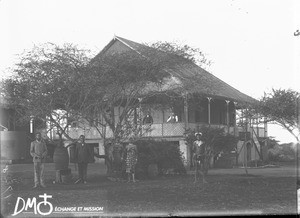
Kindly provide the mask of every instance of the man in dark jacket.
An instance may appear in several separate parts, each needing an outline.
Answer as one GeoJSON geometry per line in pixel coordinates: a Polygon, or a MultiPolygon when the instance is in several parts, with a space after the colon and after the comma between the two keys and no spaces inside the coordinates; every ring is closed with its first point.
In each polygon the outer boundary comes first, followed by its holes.
{"type": "Polygon", "coordinates": [[[93,158],[93,153],[85,142],[85,136],[83,135],[82,134],[79,138],[79,140],[77,144],[76,142],[75,153],[75,159],[78,164],[78,169],[79,177],[75,184],[79,183],[83,183],[86,184],[87,176],[87,168],[88,164],[93,158]]]}

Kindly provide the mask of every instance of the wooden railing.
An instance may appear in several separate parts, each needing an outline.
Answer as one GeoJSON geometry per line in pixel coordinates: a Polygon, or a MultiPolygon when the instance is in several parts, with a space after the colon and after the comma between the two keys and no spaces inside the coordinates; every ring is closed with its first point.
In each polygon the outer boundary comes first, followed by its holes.
{"type": "MultiPolygon", "coordinates": [[[[150,125],[143,125],[142,132],[142,137],[181,137],[184,135],[185,127],[193,129],[198,129],[202,126],[207,126],[207,124],[201,123],[188,123],[186,127],[185,122],[178,122],[174,123],[155,123],[150,125]]],[[[102,139],[101,135],[95,127],[90,127],[86,128],[70,128],[68,131],[69,136],[72,138],[77,138],[81,135],[85,135],[87,139],[102,139]]],[[[244,131],[242,127],[236,127],[230,126],[229,128],[225,125],[219,125],[211,124],[211,127],[223,127],[227,132],[229,129],[230,134],[238,136],[238,133],[244,131]]],[[[253,131],[255,131],[256,135],[260,136],[265,133],[263,128],[256,129],[258,128],[253,128],[253,131]],[[258,134],[256,133],[258,129],[258,134]]],[[[106,131],[105,134],[106,138],[110,138],[113,136],[112,132],[109,127],[106,127],[106,131]]],[[[55,138],[58,137],[54,135],[55,138]]]]}

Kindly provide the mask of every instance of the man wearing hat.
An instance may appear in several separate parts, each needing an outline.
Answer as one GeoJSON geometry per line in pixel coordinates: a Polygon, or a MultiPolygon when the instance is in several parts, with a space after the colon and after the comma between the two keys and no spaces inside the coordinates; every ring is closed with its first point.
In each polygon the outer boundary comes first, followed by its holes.
{"type": "MultiPolygon", "coordinates": [[[[194,153],[193,156],[193,161],[196,167],[195,178],[195,182],[196,182],[199,170],[201,171],[202,170],[204,166],[205,154],[205,145],[202,139],[202,134],[201,132],[197,132],[196,134],[195,132],[196,139],[193,143],[193,145],[192,149],[194,153]]],[[[203,178],[203,182],[206,183],[203,172],[202,174],[203,178]]]]}

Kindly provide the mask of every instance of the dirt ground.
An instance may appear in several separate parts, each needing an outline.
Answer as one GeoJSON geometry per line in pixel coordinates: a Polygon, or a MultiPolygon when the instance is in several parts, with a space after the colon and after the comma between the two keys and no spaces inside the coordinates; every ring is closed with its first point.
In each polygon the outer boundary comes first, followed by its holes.
{"type": "MultiPolygon", "coordinates": [[[[18,164],[8,166],[7,174],[18,180],[13,186],[13,190],[9,192],[11,196],[1,196],[2,204],[1,214],[5,216],[9,216],[14,213],[15,208],[18,197],[25,200],[37,197],[37,204],[40,200],[39,196],[45,193],[53,197],[49,199],[54,209],[50,217],[105,215],[131,216],[146,215],[160,216],[173,215],[205,216],[212,215],[289,214],[296,214],[297,209],[296,174],[296,169],[294,165],[272,168],[248,169],[248,177],[242,168],[231,169],[213,169],[209,171],[208,184],[194,183],[192,171],[184,176],[166,176],[150,180],[141,180],[136,183],[116,182],[109,181],[105,175],[106,170],[104,164],[90,164],[88,170],[88,184],[73,184],[65,185],[52,183],[55,175],[53,164],[46,164],[45,171],[47,187],[43,189],[33,190],[33,164],[18,164]],[[61,212],[62,208],[76,208],[77,212],[61,212]],[[86,212],[79,212],[78,207],[86,207],[86,212]],[[88,211],[88,209],[94,210],[103,206],[103,211],[88,211]]],[[[27,209],[16,216],[31,217],[35,215],[33,210],[27,209]]],[[[71,164],[72,173],[76,176],[77,172],[75,166],[71,164]]],[[[5,182],[1,181],[2,194],[5,187],[5,182]]]]}

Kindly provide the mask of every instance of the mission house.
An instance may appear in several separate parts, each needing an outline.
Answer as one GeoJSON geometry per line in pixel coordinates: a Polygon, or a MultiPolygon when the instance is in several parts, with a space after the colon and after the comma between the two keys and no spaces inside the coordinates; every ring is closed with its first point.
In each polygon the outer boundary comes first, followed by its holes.
{"type": "MultiPolygon", "coordinates": [[[[144,121],[144,125],[150,125],[150,130],[143,133],[141,137],[148,137],[158,140],[167,140],[177,143],[183,153],[184,163],[188,166],[191,160],[191,155],[190,150],[184,140],[184,135],[185,129],[193,129],[197,131],[202,125],[207,125],[213,127],[224,127],[227,132],[234,135],[239,136],[240,140],[237,144],[235,152],[236,158],[236,163],[243,164],[245,159],[249,161],[262,159],[263,141],[267,136],[267,130],[266,125],[259,125],[253,120],[241,119],[243,112],[247,109],[247,105],[255,104],[257,101],[251,97],[239,91],[190,61],[182,61],[173,66],[168,66],[165,70],[170,76],[165,80],[164,89],[172,90],[184,83],[187,88],[182,91],[182,98],[178,100],[178,104],[173,108],[155,106],[155,101],[163,100],[157,96],[147,107],[141,102],[141,108],[147,108],[140,113],[144,121]],[[242,125],[247,121],[249,125],[242,125]],[[245,135],[250,136],[245,139],[245,135]]],[[[140,55],[145,56],[151,52],[153,54],[154,49],[142,44],[138,43],[116,36],[115,36],[98,55],[102,55],[106,53],[115,52],[133,51],[140,55]]],[[[87,125],[71,126],[67,131],[71,137],[75,138],[82,134],[86,136],[86,142],[91,144],[99,154],[104,154],[104,141],[96,129],[87,125]]],[[[107,138],[112,137],[111,130],[107,127],[102,129],[107,138]]],[[[122,107],[114,107],[114,116],[117,120],[122,107]]],[[[51,131],[47,134],[51,138],[58,137],[51,131]]]]}

